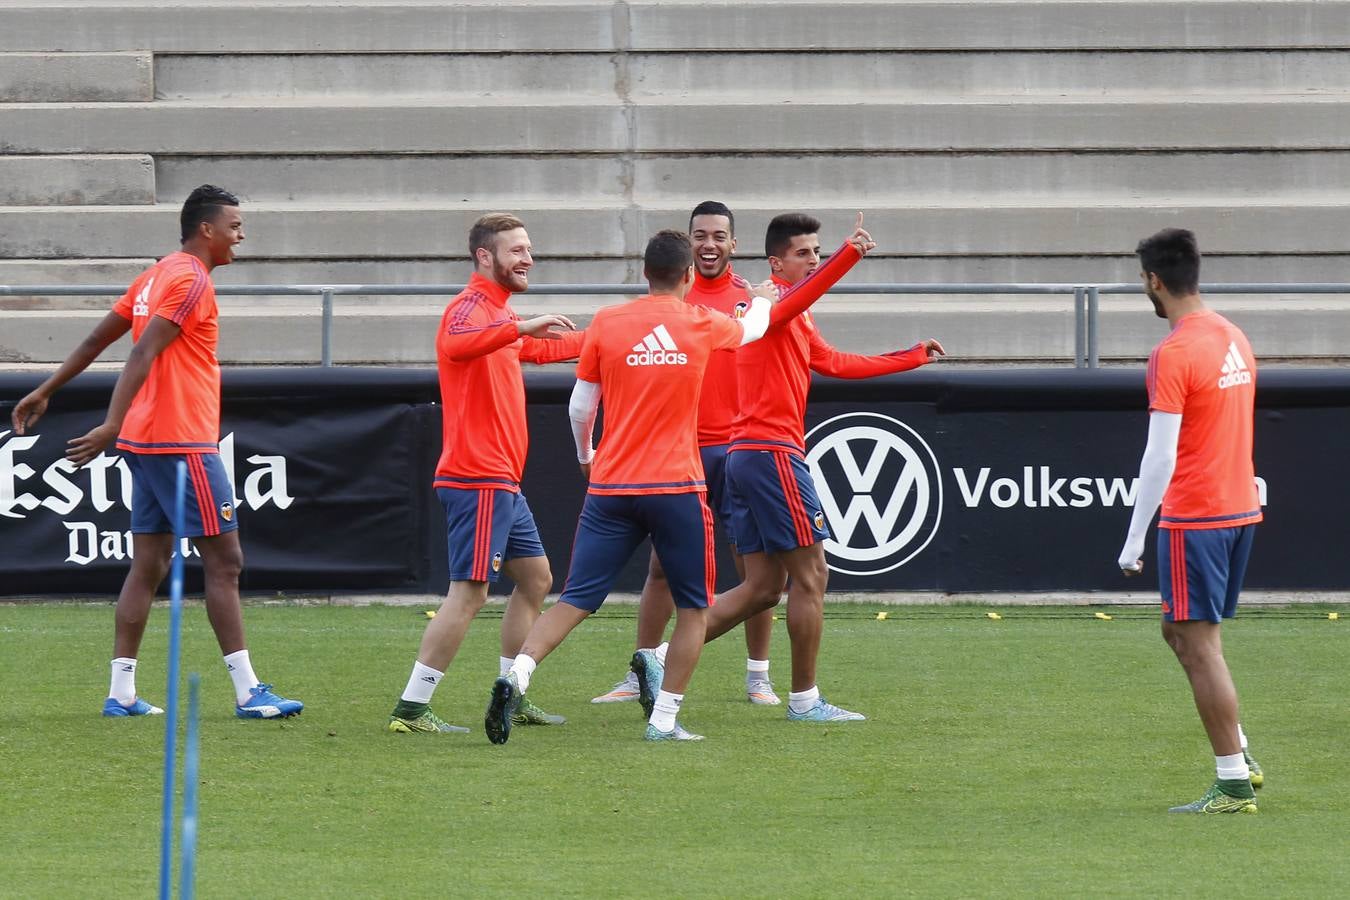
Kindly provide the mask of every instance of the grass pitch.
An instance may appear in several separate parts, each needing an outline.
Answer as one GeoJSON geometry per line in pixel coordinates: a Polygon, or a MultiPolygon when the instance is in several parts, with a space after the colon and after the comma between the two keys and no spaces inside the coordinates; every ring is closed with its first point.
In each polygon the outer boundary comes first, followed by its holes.
{"type": "MultiPolygon", "coordinates": [[[[1181,671],[1160,639],[1155,612],[1110,610],[1110,622],[1076,609],[1003,609],[997,622],[973,607],[889,609],[834,605],[828,609],[820,679],[827,698],[870,715],[868,722],[823,727],[786,722],[782,709],[751,707],[743,697],[744,640],[738,631],[707,647],[680,720],[709,739],[698,745],[647,745],[637,704],[592,705],[587,701],[622,676],[635,628],[631,608],[601,611],[540,667],[530,692],[537,704],[570,717],[563,728],[517,728],[506,746],[491,746],[482,733],[482,715],[496,667],[499,612],[477,621],[434,703],[443,718],[475,729],[471,736],[398,736],[383,727],[407,676],[425,620],[411,608],[254,607],[245,614],[259,675],[308,705],[302,717],[284,722],[236,721],[227,677],[200,606],[186,611],[183,668],[204,676],[197,895],[210,897],[677,896],[1334,896],[1350,881],[1345,669],[1350,622],[1328,622],[1325,610],[1251,611],[1225,626],[1227,653],[1243,699],[1243,720],[1268,777],[1257,817],[1169,817],[1166,807],[1197,798],[1213,778],[1212,761],[1181,671]]],[[[156,885],[164,719],[104,720],[98,715],[106,686],[113,614],[105,604],[0,606],[0,676],[9,694],[0,717],[0,838],[6,852],[0,896],[152,896],[156,885]]],[[[167,610],[155,611],[137,679],[146,699],[163,703],[167,610]]],[[[773,676],[786,700],[788,642],[782,620],[774,638],[773,676]]]]}

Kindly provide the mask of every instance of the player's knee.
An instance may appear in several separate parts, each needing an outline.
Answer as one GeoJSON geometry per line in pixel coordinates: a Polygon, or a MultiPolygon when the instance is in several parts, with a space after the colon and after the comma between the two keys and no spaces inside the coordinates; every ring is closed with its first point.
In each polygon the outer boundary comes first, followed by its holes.
{"type": "Polygon", "coordinates": [[[538,604],[542,605],[542,602],[553,586],[553,575],[550,567],[546,562],[541,566],[532,568],[528,575],[524,576],[517,584],[521,591],[532,598],[536,598],[538,604]]]}
{"type": "Polygon", "coordinates": [[[232,548],[222,548],[212,553],[208,556],[204,555],[203,560],[206,577],[217,580],[224,581],[237,582],[243,570],[244,560],[242,549],[236,546],[232,548]]]}

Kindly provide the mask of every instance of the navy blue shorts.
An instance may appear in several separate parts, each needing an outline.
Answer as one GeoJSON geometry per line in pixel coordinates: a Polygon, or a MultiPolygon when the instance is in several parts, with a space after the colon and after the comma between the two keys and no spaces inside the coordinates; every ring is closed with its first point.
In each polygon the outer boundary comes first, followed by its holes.
{"type": "Polygon", "coordinates": [[[726,480],[732,511],[731,533],[741,554],[784,552],[811,545],[829,538],[830,534],[809,468],[804,459],[788,451],[752,450],[734,450],[727,455],[726,480]]]}
{"type": "Polygon", "coordinates": [[[731,544],[736,545],[734,534],[731,530],[732,506],[726,483],[727,444],[699,447],[707,488],[706,502],[713,513],[717,522],[722,526],[731,544]]]}
{"type": "Polygon", "coordinates": [[[587,495],[580,516],[568,574],[560,601],[589,612],[598,611],[611,589],[614,581],[643,539],[650,535],[655,553],[666,574],[676,606],[684,608],[705,608],[711,604],[716,573],[712,515],[701,493],[629,495],[587,495]]]}
{"type": "Polygon", "coordinates": [[[233,502],[233,489],[218,453],[188,454],[145,454],[123,451],[122,455],[131,471],[132,486],[131,532],[138,534],[175,534],[173,523],[178,461],[187,462],[187,470],[184,511],[185,527],[182,537],[211,537],[238,529],[237,511],[233,502]]]}
{"type": "Polygon", "coordinates": [[[1231,528],[1207,529],[1158,529],[1158,571],[1164,620],[1174,622],[1202,620],[1217,624],[1223,618],[1234,618],[1256,527],[1250,524],[1231,528]]]}
{"type": "Polygon", "coordinates": [[[436,492],[446,512],[449,576],[451,581],[497,581],[504,562],[517,558],[545,556],[545,553],[533,515],[523,494],[506,490],[486,488],[478,489],[438,488],[436,492]]]}

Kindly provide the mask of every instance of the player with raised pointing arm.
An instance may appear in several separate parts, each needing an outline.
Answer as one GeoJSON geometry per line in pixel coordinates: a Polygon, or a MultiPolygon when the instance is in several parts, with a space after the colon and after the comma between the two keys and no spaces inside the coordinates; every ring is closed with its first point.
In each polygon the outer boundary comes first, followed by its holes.
{"type": "Polygon", "coordinates": [[[683,302],[695,278],[690,240],[683,232],[664,231],[651,238],[644,255],[644,270],[652,293],[633,302],[601,309],[588,329],[569,410],[580,463],[590,483],[578,526],[568,578],[560,602],[539,618],[507,674],[495,681],[484,724],[491,742],[504,743],[537,664],[602,604],[619,571],[643,539],[650,536],[674,597],[678,615],[669,650],[670,677],[654,703],[643,708],[648,715],[647,740],[698,740],[675,720],[704,642],[707,608],[711,601],[715,563],[711,513],[704,500],[706,486],[698,447],[696,426],[700,387],[710,355],[718,350],[749,344],[801,313],[874,245],[859,223],[851,250],[829,271],[796,287],[770,308],[771,287],[765,284],[741,320],[683,302]],[[590,450],[593,427],[602,397],[606,412],[605,434],[597,451],[590,450]]]}

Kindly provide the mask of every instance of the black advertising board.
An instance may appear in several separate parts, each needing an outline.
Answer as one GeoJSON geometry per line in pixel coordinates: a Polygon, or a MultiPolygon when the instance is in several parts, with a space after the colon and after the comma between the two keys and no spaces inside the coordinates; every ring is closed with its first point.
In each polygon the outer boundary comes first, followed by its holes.
{"type": "MultiPolygon", "coordinates": [[[[1141,586],[1123,581],[1113,565],[1127,525],[1148,424],[1141,370],[946,370],[938,367],[861,382],[816,379],[807,416],[808,456],[834,539],[826,544],[832,588],[862,591],[1089,591],[1141,586]]],[[[446,580],[444,518],[430,485],[441,438],[436,376],[430,370],[288,368],[226,371],[224,378],[222,455],[232,475],[246,559],[243,587],[249,591],[444,591],[446,580]]],[[[33,435],[18,437],[8,428],[9,410],[39,379],[33,375],[5,374],[0,386],[0,595],[115,594],[126,571],[130,478],[115,454],[76,473],[60,462],[65,441],[100,422],[115,375],[86,374],[59,393],[33,435]]],[[[1350,500],[1339,462],[1350,442],[1350,373],[1337,370],[1268,370],[1259,379],[1255,458],[1267,520],[1258,531],[1247,587],[1273,589],[1350,589],[1350,571],[1338,563],[1339,511],[1350,500]]],[[[527,375],[531,449],[523,484],[561,586],[584,489],[575,461],[566,410],[572,379],[562,372],[527,375]]],[[[647,564],[644,548],[625,571],[615,589],[637,591],[647,564]]],[[[724,554],[720,585],[735,583],[724,554]]],[[[189,565],[189,589],[200,583],[195,566],[189,565]]]]}

